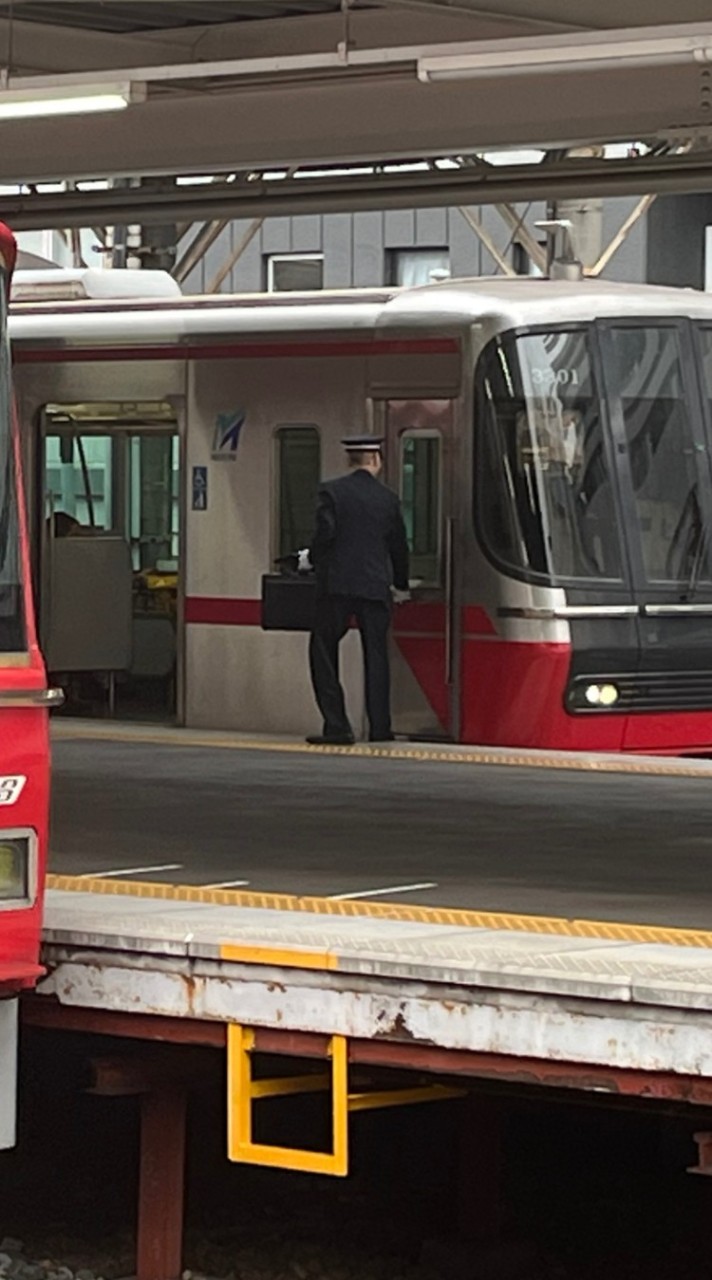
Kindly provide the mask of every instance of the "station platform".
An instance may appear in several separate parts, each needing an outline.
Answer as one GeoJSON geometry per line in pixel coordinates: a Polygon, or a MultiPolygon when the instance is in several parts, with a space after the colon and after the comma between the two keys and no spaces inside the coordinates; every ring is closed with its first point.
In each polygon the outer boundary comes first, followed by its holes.
{"type": "Polygon", "coordinates": [[[324,1057],[327,1038],[345,1037],[350,1061],[446,1073],[519,1080],[712,1104],[712,933],[680,930],[637,930],[632,926],[543,918],[489,916],[453,909],[446,924],[438,911],[372,903],[275,898],[255,907],[240,892],[96,879],[83,890],[81,881],[56,876],[48,895],[43,959],[49,971],[28,1009],[33,1023],[133,1037],[224,1046],[229,1025],[256,1027],[257,1050],[324,1057]]]}
{"type": "Polygon", "coordinates": [[[410,746],[335,749],[147,726],[63,722],[55,726],[54,850],[47,905],[44,958],[49,970],[37,1002],[51,996],[54,1009],[91,1011],[90,1026],[117,1015],[181,1023],[180,1037],[225,1038],[225,1027],[240,1021],[277,1036],[346,1036],[383,1065],[430,1062],[432,1070],[461,1070],[462,1054],[501,1059],[515,1073],[522,1060],[538,1060],[537,1079],[562,1062],[573,1074],[594,1069],[671,1075],[677,1087],[712,1098],[712,941],[709,869],[711,763],[410,746]]]}
{"type": "MultiPolygon", "coordinates": [[[[589,757],[414,745],[321,749],[294,742],[141,726],[61,721],[54,728],[53,840],[42,958],[48,973],[22,1007],[26,1026],[52,1033],[77,1033],[112,1047],[96,1064],[95,1092],[142,1094],[138,1280],[169,1280],[181,1272],[183,1170],[192,1047],[224,1059],[226,1147],[230,1160],[343,1177],[349,1170],[349,1134],[360,1109],[438,1102],[464,1107],[462,1130],[484,1163],[498,1168],[497,1127],[483,1117],[488,1089],[534,1089],[548,1097],[597,1095],[703,1111],[712,1105],[712,891],[709,874],[712,762],[650,758],[589,757]],[[330,1092],[332,1148],[315,1152],[253,1141],[252,1114],[260,1099],[317,1090],[330,1092]]],[[[712,1134],[700,1132],[697,1172],[712,1173],[712,1134]]]]}
{"type": "Polygon", "coordinates": [[[495,750],[402,743],[376,747],[312,748],[301,742],[98,721],[54,721],[52,871],[63,875],[157,881],[266,893],[442,908],[702,929],[712,928],[712,884],[708,873],[712,841],[712,761],[495,750]]]}

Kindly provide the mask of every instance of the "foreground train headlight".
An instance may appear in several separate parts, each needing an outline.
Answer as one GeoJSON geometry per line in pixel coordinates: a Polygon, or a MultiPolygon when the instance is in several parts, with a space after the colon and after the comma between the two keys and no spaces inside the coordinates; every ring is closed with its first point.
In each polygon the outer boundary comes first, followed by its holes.
{"type": "Polygon", "coordinates": [[[586,686],[584,690],[584,697],[587,704],[592,707],[600,707],[607,708],[612,707],[618,702],[619,696],[619,691],[615,685],[608,683],[602,684],[591,684],[586,686]]]}
{"type": "Polygon", "coordinates": [[[34,896],[32,882],[33,849],[32,839],[29,834],[4,833],[0,831],[0,906],[4,904],[30,902],[34,896]]]}

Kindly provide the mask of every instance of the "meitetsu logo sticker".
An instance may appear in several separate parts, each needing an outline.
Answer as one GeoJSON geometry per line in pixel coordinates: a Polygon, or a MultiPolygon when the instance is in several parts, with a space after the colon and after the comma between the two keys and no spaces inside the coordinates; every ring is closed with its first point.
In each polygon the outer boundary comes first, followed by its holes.
{"type": "Polygon", "coordinates": [[[16,803],[24,788],[27,780],[26,776],[22,775],[10,775],[8,776],[0,776],[0,806],[10,806],[16,803]]]}

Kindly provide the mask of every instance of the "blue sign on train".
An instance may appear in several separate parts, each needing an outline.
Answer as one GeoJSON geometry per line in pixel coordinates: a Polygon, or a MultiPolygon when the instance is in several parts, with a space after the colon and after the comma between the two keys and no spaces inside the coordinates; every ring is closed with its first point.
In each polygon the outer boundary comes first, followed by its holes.
{"type": "Polygon", "coordinates": [[[194,466],[192,469],[192,509],[195,511],[206,511],[208,504],[208,470],[207,466],[194,466]]]}

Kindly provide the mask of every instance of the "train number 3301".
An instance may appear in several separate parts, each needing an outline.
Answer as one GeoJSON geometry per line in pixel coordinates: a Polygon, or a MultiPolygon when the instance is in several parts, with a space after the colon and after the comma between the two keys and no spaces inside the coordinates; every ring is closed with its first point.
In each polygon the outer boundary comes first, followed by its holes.
{"type": "Polygon", "coordinates": [[[27,780],[25,775],[12,775],[8,776],[0,776],[0,806],[10,806],[16,803],[24,788],[27,780]]]}

